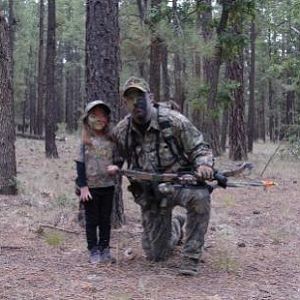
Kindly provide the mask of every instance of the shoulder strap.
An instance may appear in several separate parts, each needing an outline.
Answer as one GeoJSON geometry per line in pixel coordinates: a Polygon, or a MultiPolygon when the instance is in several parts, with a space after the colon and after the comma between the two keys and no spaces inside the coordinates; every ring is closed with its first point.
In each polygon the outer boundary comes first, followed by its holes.
{"type": "Polygon", "coordinates": [[[184,164],[185,166],[190,163],[189,162],[184,153],[183,149],[175,136],[174,136],[171,124],[171,122],[167,114],[162,115],[160,112],[159,106],[157,106],[158,119],[158,123],[164,140],[175,159],[180,165],[184,164]]]}
{"type": "Polygon", "coordinates": [[[135,138],[133,133],[131,136],[131,142],[129,142],[129,136],[131,128],[131,117],[128,117],[128,121],[126,130],[125,141],[125,152],[126,152],[128,168],[130,168],[132,161],[132,154],[133,154],[135,159],[136,165],[139,169],[140,168],[138,160],[138,156],[136,152],[136,143],[135,138]]]}

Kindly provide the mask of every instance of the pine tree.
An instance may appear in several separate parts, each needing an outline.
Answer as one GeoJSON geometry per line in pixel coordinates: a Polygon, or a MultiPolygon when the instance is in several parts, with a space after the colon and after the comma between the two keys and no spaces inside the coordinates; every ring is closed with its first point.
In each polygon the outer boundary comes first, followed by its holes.
{"type": "Polygon", "coordinates": [[[17,192],[16,181],[16,168],[15,145],[14,107],[12,85],[12,75],[11,70],[12,64],[11,57],[11,53],[9,45],[9,36],[8,27],[4,17],[0,15],[0,109],[0,181],[0,194],[14,194],[17,192]]]}

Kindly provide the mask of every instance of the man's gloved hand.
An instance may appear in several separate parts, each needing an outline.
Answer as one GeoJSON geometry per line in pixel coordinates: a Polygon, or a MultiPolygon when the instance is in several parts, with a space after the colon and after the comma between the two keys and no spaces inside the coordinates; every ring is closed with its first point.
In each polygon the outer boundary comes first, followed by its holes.
{"type": "Polygon", "coordinates": [[[205,165],[200,165],[196,170],[196,176],[201,180],[212,180],[213,178],[214,172],[212,167],[205,165]]]}

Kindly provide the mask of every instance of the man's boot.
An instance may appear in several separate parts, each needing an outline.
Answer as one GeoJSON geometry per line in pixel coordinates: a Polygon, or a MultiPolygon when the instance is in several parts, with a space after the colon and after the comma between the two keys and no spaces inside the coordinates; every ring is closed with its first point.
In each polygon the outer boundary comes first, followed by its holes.
{"type": "Polygon", "coordinates": [[[188,257],[183,257],[182,265],[181,266],[179,270],[179,274],[189,276],[195,276],[198,274],[199,260],[199,259],[192,258],[188,257]]]}

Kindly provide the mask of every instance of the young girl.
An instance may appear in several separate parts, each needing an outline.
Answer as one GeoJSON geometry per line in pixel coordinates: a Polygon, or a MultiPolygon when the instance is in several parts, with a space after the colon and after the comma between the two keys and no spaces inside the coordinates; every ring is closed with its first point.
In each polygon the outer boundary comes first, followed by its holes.
{"type": "Polygon", "coordinates": [[[107,171],[118,167],[112,165],[112,153],[113,145],[110,139],[109,126],[109,121],[110,109],[102,100],[97,100],[87,104],[82,120],[83,124],[79,155],[76,160],[77,174],[76,182],[80,189],[80,199],[84,205],[86,222],[86,234],[88,250],[90,251],[90,262],[95,263],[109,261],[114,261],[110,253],[109,245],[110,241],[111,222],[110,221],[114,191],[114,178],[109,175],[107,171]]]}

